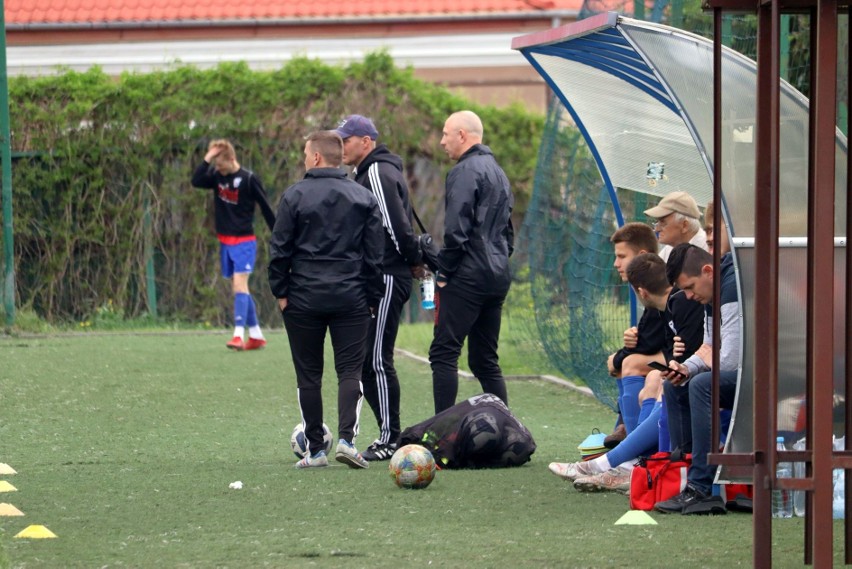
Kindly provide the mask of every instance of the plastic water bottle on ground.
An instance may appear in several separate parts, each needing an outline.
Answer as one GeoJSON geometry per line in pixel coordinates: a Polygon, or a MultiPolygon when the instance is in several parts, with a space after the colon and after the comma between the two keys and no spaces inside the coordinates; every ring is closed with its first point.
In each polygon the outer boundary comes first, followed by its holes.
{"type": "Polygon", "coordinates": [[[422,279],[420,284],[421,300],[421,307],[425,310],[431,310],[435,308],[434,295],[434,289],[435,285],[433,276],[429,275],[422,279]]]}
{"type": "MultiPolygon", "coordinates": [[[[793,509],[791,491],[784,489],[777,488],[772,490],[772,518],[791,518],[793,514],[793,509]]],[[[789,462],[777,462],[776,478],[792,478],[792,464],[789,462]]],[[[777,450],[782,451],[786,450],[783,437],[776,438],[776,446],[777,450]]]]}
{"type": "MultiPolygon", "coordinates": [[[[833,519],[845,519],[845,469],[833,469],[833,519]]],[[[833,445],[833,450],[845,450],[845,437],[834,438],[833,445]]]]}
{"type": "MultiPolygon", "coordinates": [[[[793,497],[793,507],[794,515],[798,517],[804,517],[805,513],[805,491],[800,490],[792,491],[793,497]]],[[[793,466],[795,478],[805,478],[805,462],[795,462],[793,466]]],[[[806,446],[806,439],[802,438],[793,445],[793,449],[798,451],[805,450],[806,446]]]]}

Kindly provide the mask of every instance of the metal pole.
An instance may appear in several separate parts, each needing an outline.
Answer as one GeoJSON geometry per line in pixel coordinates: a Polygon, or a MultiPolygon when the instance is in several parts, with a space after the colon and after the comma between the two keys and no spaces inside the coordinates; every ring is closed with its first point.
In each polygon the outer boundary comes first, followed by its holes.
{"type": "Polygon", "coordinates": [[[645,20],[645,0],[634,0],[634,18],[638,20],[645,20]]]}
{"type": "Polygon", "coordinates": [[[15,282],[14,259],[12,192],[11,157],[10,124],[6,47],[6,34],[4,1],[0,0],[0,166],[2,170],[3,235],[5,268],[3,293],[6,318],[6,324],[9,328],[14,324],[15,316],[15,282]]]}
{"type": "Polygon", "coordinates": [[[147,298],[149,313],[154,319],[158,317],[155,273],[152,223],[150,209],[150,197],[146,194],[144,201],[144,213],[143,226],[145,243],[147,298]]]}

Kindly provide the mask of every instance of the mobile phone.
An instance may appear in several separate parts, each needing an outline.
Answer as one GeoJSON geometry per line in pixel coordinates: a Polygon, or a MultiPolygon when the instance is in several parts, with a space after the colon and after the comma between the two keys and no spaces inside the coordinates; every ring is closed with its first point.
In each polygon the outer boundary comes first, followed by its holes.
{"type": "Polygon", "coordinates": [[[674,372],[680,376],[685,376],[681,372],[670,367],[666,365],[660,363],[656,361],[650,361],[646,363],[650,368],[666,373],[674,372]]]}

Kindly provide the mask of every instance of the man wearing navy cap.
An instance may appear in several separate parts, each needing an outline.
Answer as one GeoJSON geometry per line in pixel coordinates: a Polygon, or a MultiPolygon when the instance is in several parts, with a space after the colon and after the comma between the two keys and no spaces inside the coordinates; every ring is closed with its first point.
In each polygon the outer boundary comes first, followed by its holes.
{"type": "Polygon", "coordinates": [[[378,131],[370,119],[360,115],[350,115],[339,124],[336,130],[343,140],[344,148],[343,164],[355,167],[354,179],[373,193],[377,199],[385,231],[383,269],[385,291],[371,324],[367,340],[368,355],[364,361],[362,384],[364,395],[373,410],[379,426],[379,438],[362,453],[365,460],[376,461],[389,459],[396,449],[401,428],[399,415],[400,397],[399,380],[393,363],[394,347],[403,306],[410,296],[413,276],[423,277],[420,251],[412,229],[412,211],[401,158],[390,152],[384,144],[377,144],[378,131]]]}

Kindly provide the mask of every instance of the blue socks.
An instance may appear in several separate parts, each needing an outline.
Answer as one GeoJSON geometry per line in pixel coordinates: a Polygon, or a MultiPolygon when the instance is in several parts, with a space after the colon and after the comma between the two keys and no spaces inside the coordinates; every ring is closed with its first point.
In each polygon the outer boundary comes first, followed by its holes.
{"type": "Polygon", "coordinates": [[[258,324],[257,316],[256,311],[255,304],[250,294],[246,294],[247,298],[247,308],[246,325],[250,327],[257,326],[258,324]]]}
{"type": "Polygon", "coordinates": [[[644,376],[626,376],[621,379],[621,383],[623,388],[623,394],[620,399],[622,416],[626,429],[628,433],[632,432],[637,426],[640,412],[640,404],[638,400],[639,393],[643,389],[645,380],[644,376]]]}
{"type": "Polygon", "coordinates": [[[654,408],[657,402],[655,398],[650,398],[642,400],[640,412],[638,418],[638,424],[641,424],[650,415],[654,408]]]}
{"type": "Polygon", "coordinates": [[[245,293],[237,293],[234,298],[234,320],[235,326],[245,326],[249,310],[249,305],[253,305],[250,295],[245,293]]]}

